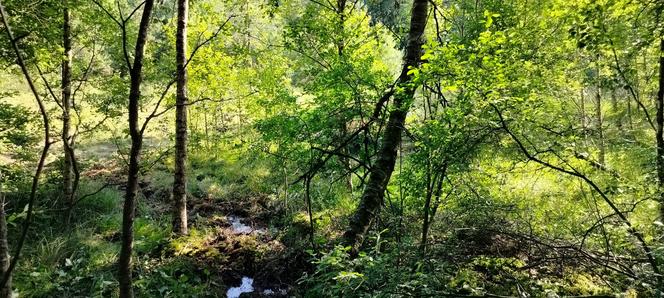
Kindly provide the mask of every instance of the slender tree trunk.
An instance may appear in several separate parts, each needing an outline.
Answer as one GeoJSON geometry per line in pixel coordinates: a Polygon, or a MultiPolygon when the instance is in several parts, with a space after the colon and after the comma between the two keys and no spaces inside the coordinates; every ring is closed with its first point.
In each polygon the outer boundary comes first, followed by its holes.
{"type": "Polygon", "coordinates": [[[434,213],[432,209],[432,198],[435,196],[440,196],[440,192],[442,188],[443,181],[444,181],[447,169],[447,163],[445,163],[439,173],[434,173],[433,178],[429,185],[425,202],[424,208],[424,212],[422,230],[422,235],[420,246],[421,253],[424,255],[426,251],[428,239],[428,235],[431,223],[433,219],[434,213]]]}
{"type": "MultiPolygon", "coordinates": [[[[340,35],[337,41],[337,53],[341,64],[344,58],[345,39],[344,32],[345,24],[345,14],[346,0],[337,0],[337,4],[336,11],[338,19],[338,24],[337,24],[340,35]]],[[[347,170],[346,185],[352,196],[353,188],[353,177],[351,161],[348,157],[341,157],[341,160],[345,170],[346,172],[347,170]]],[[[348,123],[342,114],[342,119],[340,125],[341,126],[342,138],[346,137],[348,133],[348,123]]],[[[341,152],[346,155],[350,155],[351,151],[346,148],[342,148],[341,152]]]]}
{"type": "Polygon", "coordinates": [[[586,141],[587,137],[587,126],[586,122],[585,105],[585,90],[582,86],[580,93],[580,116],[581,126],[584,138],[584,142],[586,141]]]}
{"type": "MultiPolygon", "coordinates": [[[[426,252],[426,249],[428,236],[429,226],[430,225],[429,220],[429,215],[431,207],[431,201],[433,194],[433,190],[435,182],[431,181],[431,175],[429,174],[427,186],[427,191],[425,199],[423,219],[420,249],[423,256],[426,252]]],[[[437,180],[437,176],[434,175],[433,180],[437,180]]]]}
{"type": "Polygon", "coordinates": [[[123,209],[122,240],[121,250],[118,262],[118,275],[121,298],[133,298],[134,296],[132,285],[132,260],[133,238],[133,225],[135,212],[136,200],[138,190],[139,166],[143,138],[141,130],[138,123],[139,103],[141,92],[140,88],[142,80],[142,72],[144,52],[154,0],[146,0],[144,6],[135,47],[133,64],[130,68],[130,76],[131,80],[130,87],[128,111],[129,109],[129,129],[131,140],[131,146],[125,198],[123,209]]]}
{"type": "MultiPolygon", "coordinates": [[[[175,168],[173,190],[173,217],[172,224],[173,232],[178,235],[184,235],[188,233],[187,224],[186,191],[187,136],[187,74],[186,65],[188,4],[188,0],[178,0],[178,15],[176,45],[177,83],[176,110],[176,133],[175,156],[175,168]]],[[[205,114],[205,132],[207,137],[207,117],[205,114]]]]}
{"type": "Polygon", "coordinates": [[[314,178],[310,175],[306,175],[308,176],[305,179],[305,197],[307,205],[307,210],[309,219],[310,227],[309,234],[309,238],[312,248],[312,250],[316,251],[315,238],[315,224],[313,218],[312,202],[311,197],[310,191],[311,179],[314,178]]]}
{"type": "Polygon", "coordinates": [[[596,115],[597,127],[598,135],[599,163],[605,166],[605,158],[606,154],[604,134],[603,127],[603,119],[601,99],[601,89],[598,85],[596,95],[596,111],[595,109],[596,115]]]}
{"type": "Polygon", "coordinates": [[[627,114],[629,129],[631,133],[634,129],[632,117],[632,103],[631,105],[632,99],[629,97],[627,97],[627,114]]]}
{"type": "MultiPolygon", "coordinates": [[[[346,186],[348,190],[352,195],[354,187],[353,182],[353,167],[351,163],[351,159],[347,157],[341,157],[342,164],[347,175],[345,179],[346,186]]],[[[348,134],[348,124],[345,120],[341,122],[342,138],[346,138],[348,134]]],[[[347,148],[341,148],[341,154],[350,155],[352,151],[347,148]]]]}
{"type": "Polygon", "coordinates": [[[345,243],[351,246],[353,254],[357,253],[363,241],[365,235],[374,221],[382,205],[385,191],[395,166],[397,155],[397,150],[401,141],[401,135],[404,128],[403,125],[416,90],[416,87],[408,84],[412,77],[409,73],[410,69],[418,67],[421,60],[424,30],[426,26],[428,9],[428,0],[414,0],[413,4],[410,27],[402,71],[397,82],[405,89],[394,95],[393,107],[390,112],[376,160],[370,171],[368,181],[364,189],[362,197],[353,217],[351,218],[349,228],[344,235],[345,243]]]}
{"type": "Polygon", "coordinates": [[[616,90],[612,88],[611,93],[612,110],[616,117],[617,117],[616,122],[617,128],[618,126],[618,130],[621,134],[623,131],[623,114],[621,110],[620,109],[617,98],[616,90]]]}
{"type": "Polygon", "coordinates": [[[5,28],[6,33],[21,70],[37,103],[44,127],[44,132],[43,146],[42,150],[35,173],[32,178],[31,188],[26,216],[19,239],[16,245],[14,256],[4,273],[0,282],[0,289],[5,288],[11,280],[12,273],[17,264],[31,224],[33,219],[33,212],[40,178],[48,153],[51,144],[50,137],[50,124],[47,110],[28,71],[28,70],[10,26],[7,14],[1,2],[0,3],[0,17],[5,28]]]}
{"type": "Polygon", "coordinates": [[[65,221],[67,224],[70,222],[72,209],[74,204],[74,160],[72,152],[73,151],[70,133],[71,119],[70,115],[71,105],[71,68],[72,58],[71,39],[70,12],[68,6],[68,0],[63,0],[64,7],[63,12],[63,38],[64,56],[61,65],[62,113],[62,131],[61,133],[64,151],[63,180],[63,193],[67,206],[65,217],[65,221]]]}
{"type": "Polygon", "coordinates": [[[208,122],[208,111],[207,106],[204,106],[203,114],[204,116],[204,123],[205,143],[205,147],[207,151],[211,150],[209,140],[209,126],[210,124],[208,122]]]}
{"type": "Polygon", "coordinates": [[[656,153],[657,155],[656,160],[657,170],[660,207],[660,216],[664,217],[664,39],[660,37],[659,67],[659,82],[658,80],[659,87],[657,97],[656,142],[657,148],[656,153]]]}
{"type": "Polygon", "coordinates": [[[284,208],[288,213],[288,201],[289,193],[288,189],[289,185],[288,178],[288,172],[285,161],[286,160],[282,161],[282,165],[284,180],[284,208]]]}
{"type": "MultiPolygon", "coordinates": [[[[0,268],[2,276],[6,274],[9,268],[11,258],[9,252],[9,248],[7,236],[8,235],[7,226],[7,222],[5,208],[5,201],[4,192],[2,186],[2,176],[0,172],[0,268]]],[[[0,298],[7,298],[11,297],[12,290],[11,277],[10,275],[8,280],[5,284],[4,287],[0,288],[0,298]]]]}

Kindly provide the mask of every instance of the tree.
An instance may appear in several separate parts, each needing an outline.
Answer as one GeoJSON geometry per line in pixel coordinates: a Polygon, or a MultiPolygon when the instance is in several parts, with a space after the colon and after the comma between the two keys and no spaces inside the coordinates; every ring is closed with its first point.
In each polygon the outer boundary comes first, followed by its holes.
{"type": "Polygon", "coordinates": [[[393,103],[381,142],[377,157],[372,167],[359,204],[351,220],[349,228],[344,235],[345,243],[351,246],[353,251],[357,252],[363,241],[364,237],[380,210],[384,195],[396,162],[398,148],[400,143],[406,117],[416,91],[416,86],[411,80],[413,73],[421,62],[423,39],[424,31],[427,23],[428,1],[424,0],[414,0],[411,15],[411,21],[406,50],[403,59],[404,63],[397,84],[401,89],[394,94],[393,103]]]}
{"type": "Polygon", "coordinates": [[[188,8],[188,0],[178,0],[177,23],[176,49],[177,77],[176,111],[175,130],[176,137],[175,148],[175,167],[172,197],[173,203],[173,232],[179,235],[183,235],[187,234],[187,226],[186,187],[187,183],[186,178],[187,146],[187,106],[188,102],[187,97],[187,60],[186,56],[187,46],[187,30],[188,8]]]}
{"type": "Polygon", "coordinates": [[[61,136],[64,150],[63,181],[64,196],[68,205],[65,222],[69,223],[75,199],[76,184],[78,183],[78,176],[79,176],[73,149],[74,141],[70,133],[71,120],[72,92],[71,84],[72,78],[71,70],[72,64],[72,40],[71,33],[70,12],[68,0],[63,0],[63,19],[62,38],[64,53],[61,65],[61,84],[62,94],[61,98],[62,118],[62,127],[61,136]]]}
{"type": "MultiPolygon", "coordinates": [[[[32,181],[26,216],[21,234],[16,245],[14,256],[5,270],[3,265],[3,270],[2,280],[0,284],[1,293],[12,293],[7,288],[10,283],[12,272],[17,264],[31,224],[33,219],[33,211],[37,195],[37,192],[40,178],[48,153],[51,144],[50,137],[50,124],[46,108],[41,98],[29,73],[28,69],[17,44],[18,40],[14,36],[10,26],[7,14],[1,2],[0,3],[0,17],[5,28],[8,40],[11,45],[17,60],[17,64],[19,65],[24,76],[37,103],[44,126],[44,135],[42,151],[32,181]]],[[[0,239],[0,242],[6,242],[6,237],[4,240],[0,239]]],[[[7,251],[0,252],[6,256],[7,251]]],[[[1,232],[0,236],[3,236],[1,232]]]]}
{"type": "MultiPolygon", "coordinates": [[[[4,276],[8,271],[10,265],[11,259],[9,252],[9,246],[7,236],[8,233],[7,228],[7,217],[5,209],[5,200],[2,177],[2,173],[0,173],[0,273],[4,276]]],[[[4,286],[0,288],[0,298],[6,298],[11,297],[12,290],[11,275],[5,283],[4,286]]]]}
{"type": "Polygon", "coordinates": [[[659,62],[658,72],[659,76],[658,83],[657,102],[656,125],[656,162],[658,182],[660,209],[660,216],[664,217],[664,38],[660,38],[659,57],[658,64],[659,62]]]}
{"type": "Polygon", "coordinates": [[[120,297],[127,298],[134,297],[132,282],[132,261],[133,239],[133,228],[138,190],[138,184],[140,168],[140,161],[143,138],[143,130],[139,125],[139,102],[141,95],[142,72],[145,49],[148,38],[148,33],[154,1],[152,0],[146,0],[143,4],[143,11],[139,26],[137,39],[135,44],[133,64],[127,64],[130,75],[130,84],[128,110],[129,131],[131,140],[131,145],[127,178],[127,182],[124,200],[122,228],[122,238],[121,250],[118,262],[118,275],[120,287],[120,297]]]}
{"type": "MultiPolygon", "coordinates": [[[[656,154],[656,163],[658,184],[660,211],[660,216],[664,219],[664,39],[661,30],[657,39],[655,37],[655,41],[659,41],[658,62],[658,88],[656,102],[656,154]]],[[[660,19],[664,8],[664,4],[660,3],[654,9],[655,12],[656,26],[661,27],[660,19]]]]}

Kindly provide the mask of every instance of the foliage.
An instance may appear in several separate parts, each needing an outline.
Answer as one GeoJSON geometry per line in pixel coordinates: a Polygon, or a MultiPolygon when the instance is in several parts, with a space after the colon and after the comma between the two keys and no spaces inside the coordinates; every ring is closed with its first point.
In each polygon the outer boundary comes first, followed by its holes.
{"type": "MultiPolygon", "coordinates": [[[[545,297],[597,295],[656,297],[662,285],[653,263],[664,269],[664,254],[661,193],[654,134],[663,121],[658,113],[660,47],[663,5],[656,1],[471,0],[430,1],[421,65],[407,70],[413,80],[396,86],[409,25],[411,3],[400,1],[190,1],[188,32],[188,196],[191,234],[180,237],[170,235],[175,95],[176,2],[157,0],[146,48],[139,118],[145,130],[134,232],[135,288],[141,297],[217,297],[244,275],[254,277],[257,290],[285,288],[296,297],[375,297],[482,295],[545,297]],[[394,101],[408,87],[416,88],[404,126],[394,171],[388,174],[386,197],[359,254],[342,245],[343,234],[363,192],[371,169],[385,153],[379,150],[394,101]],[[233,233],[228,215],[238,216],[257,230],[247,235],[233,233]]],[[[77,296],[106,297],[116,295],[115,264],[120,243],[121,211],[130,145],[126,118],[132,56],[129,49],[136,39],[142,1],[7,0],[3,3],[39,92],[45,97],[54,133],[27,243],[14,276],[15,291],[25,297],[77,296]],[[81,177],[71,221],[65,225],[61,197],[64,157],[59,130],[62,124],[61,85],[63,3],[72,11],[73,48],[72,75],[75,91],[72,124],[81,177]]],[[[0,87],[0,172],[12,248],[26,219],[26,208],[41,126],[4,34],[0,38],[0,87]]]]}

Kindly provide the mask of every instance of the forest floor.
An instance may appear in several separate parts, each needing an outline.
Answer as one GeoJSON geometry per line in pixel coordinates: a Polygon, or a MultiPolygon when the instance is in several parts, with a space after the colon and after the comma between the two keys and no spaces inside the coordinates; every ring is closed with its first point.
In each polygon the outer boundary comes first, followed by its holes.
{"type": "MultiPolygon", "coordinates": [[[[252,293],[248,296],[261,297],[282,297],[293,291],[297,280],[308,267],[307,253],[296,247],[291,247],[282,241],[285,227],[274,225],[272,219],[281,216],[278,209],[271,208],[269,195],[265,194],[253,194],[237,196],[232,199],[219,200],[208,193],[198,197],[190,197],[188,204],[190,228],[190,234],[180,238],[170,238],[170,242],[156,247],[148,253],[151,263],[158,267],[160,263],[170,262],[178,258],[186,258],[194,267],[194,272],[198,273],[201,280],[209,285],[208,293],[220,296],[225,291],[227,297],[238,297],[242,293],[252,293]]],[[[170,207],[167,203],[167,195],[162,188],[152,186],[149,181],[144,180],[141,184],[142,192],[151,209],[165,217],[170,217],[170,207]]],[[[203,180],[199,175],[198,180],[203,180]]]]}
{"type": "Polygon", "coordinates": [[[192,248],[187,244],[171,252],[178,254],[186,254],[193,257],[201,263],[203,268],[211,266],[217,270],[221,284],[236,287],[245,284],[248,278],[253,281],[252,286],[255,293],[270,295],[284,296],[293,289],[294,284],[308,264],[304,253],[288,246],[279,240],[279,235],[283,232],[277,227],[268,227],[270,219],[274,214],[267,206],[267,196],[258,195],[220,204],[209,198],[198,199],[192,202],[190,216],[194,223],[195,228],[208,231],[204,238],[204,242],[198,248],[192,248]]]}
{"type": "MultiPolygon", "coordinates": [[[[156,151],[157,145],[148,142],[144,161],[147,165],[139,183],[140,191],[134,226],[134,280],[138,297],[238,297],[244,292],[243,297],[279,297],[297,294],[297,282],[311,267],[302,239],[307,227],[295,225],[273,195],[248,186],[253,172],[242,172],[243,167],[228,163],[194,162],[190,169],[188,206],[189,235],[176,238],[170,233],[172,173],[165,158],[156,151]]],[[[90,297],[108,297],[117,294],[114,284],[115,266],[120,246],[124,187],[126,176],[117,145],[109,141],[81,146],[79,156],[85,165],[82,173],[80,194],[93,194],[80,201],[74,211],[73,229],[61,225],[61,218],[48,212],[37,214],[36,224],[40,226],[32,239],[26,254],[31,256],[23,262],[16,278],[16,286],[27,297],[81,296],[90,297]]],[[[58,162],[48,164],[48,168],[56,169],[58,162]]]]}

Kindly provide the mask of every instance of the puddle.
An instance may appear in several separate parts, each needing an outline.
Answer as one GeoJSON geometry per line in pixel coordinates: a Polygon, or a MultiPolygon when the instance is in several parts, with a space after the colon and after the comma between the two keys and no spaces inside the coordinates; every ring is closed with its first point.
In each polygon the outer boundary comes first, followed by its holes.
{"type": "Polygon", "coordinates": [[[238,287],[232,287],[228,289],[226,294],[227,298],[239,298],[242,293],[250,293],[254,291],[253,284],[253,279],[245,276],[243,277],[242,278],[241,285],[238,287]]]}
{"type": "Polygon", "coordinates": [[[242,222],[243,218],[230,215],[232,216],[227,216],[228,221],[231,223],[231,228],[234,234],[250,234],[253,232],[255,232],[259,234],[263,234],[267,232],[264,228],[258,229],[254,229],[254,228],[243,223],[242,222]]]}
{"type": "Polygon", "coordinates": [[[247,234],[251,233],[254,229],[251,227],[242,223],[240,218],[235,216],[229,216],[226,218],[230,221],[231,225],[231,229],[232,229],[234,234],[247,234]]]}
{"type": "MultiPolygon", "coordinates": [[[[237,287],[232,287],[227,290],[226,297],[229,298],[239,298],[242,293],[250,293],[257,291],[264,296],[268,297],[271,296],[286,296],[287,292],[286,289],[274,288],[276,289],[263,289],[261,292],[261,288],[255,289],[253,285],[254,279],[246,276],[243,276],[241,280],[241,285],[237,287]]],[[[243,223],[244,218],[238,216],[230,215],[226,217],[231,226],[230,228],[234,234],[238,235],[255,233],[259,234],[263,234],[268,231],[264,228],[257,229],[243,223]]]]}

